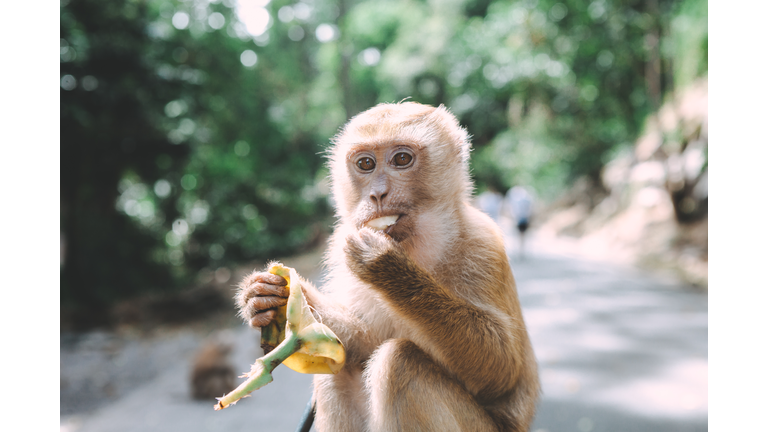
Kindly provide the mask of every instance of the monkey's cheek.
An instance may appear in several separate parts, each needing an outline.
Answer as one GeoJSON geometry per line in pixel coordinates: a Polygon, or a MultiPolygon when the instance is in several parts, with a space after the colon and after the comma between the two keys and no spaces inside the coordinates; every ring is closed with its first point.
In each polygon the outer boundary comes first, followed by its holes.
{"type": "Polygon", "coordinates": [[[408,227],[403,225],[398,224],[395,226],[391,227],[387,230],[385,232],[389,239],[395,243],[399,244],[406,240],[410,235],[410,231],[408,227]]]}
{"type": "Polygon", "coordinates": [[[397,223],[390,226],[380,232],[386,235],[389,241],[394,240],[395,243],[400,243],[410,237],[413,231],[413,223],[411,218],[407,214],[403,214],[398,218],[397,223]]]}

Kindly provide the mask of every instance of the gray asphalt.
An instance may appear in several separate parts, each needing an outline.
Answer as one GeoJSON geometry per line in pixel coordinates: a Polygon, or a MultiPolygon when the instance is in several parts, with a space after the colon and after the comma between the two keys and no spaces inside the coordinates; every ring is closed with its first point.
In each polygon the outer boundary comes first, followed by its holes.
{"type": "Polygon", "coordinates": [[[544,432],[569,431],[593,432],[612,431],[673,431],[680,432],[706,431],[708,414],[708,296],[700,289],[681,284],[673,279],[615,264],[586,260],[567,254],[552,253],[545,241],[531,241],[532,249],[524,261],[519,258],[516,250],[511,251],[513,270],[517,279],[519,295],[540,368],[543,396],[532,431],[544,432]]]}
{"type": "MultiPolygon", "coordinates": [[[[588,260],[558,252],[545,241],[533,238],[525,259],[520,259],[514,246],[509,250],[525,318],[540,366],[543,395],[531,432],[669,431],[707,431],[708,314],[706,293],[673,280],[629,267],[588,260]]],[[[281,366],[276,369],[273,382],[231,408],[217,412],[212,409],[214,401],[197,402],[189,398],[188,360],[196,344],[190,341],[201,335],[182,332],[153,340],[157,349],[146,349],[145,353],[165,352],[166,361],[158,366],[153,378],[140,381],[125,394],[97,405],[95,409],[65,413],[64,406],[73,406],[62,391],[61,430],[69,432],[194,431],[294,431],[311,393],[311,376],[299,374],[281,366]]],[[[260,355],[254,332],[242,326],[227,331],[238,345],[232,357],[238,371],[247,371],[252,361],[260,355]]],[[[62,381],[69,368],[66,362],[77,358],[62,355],[62,381]]]]}

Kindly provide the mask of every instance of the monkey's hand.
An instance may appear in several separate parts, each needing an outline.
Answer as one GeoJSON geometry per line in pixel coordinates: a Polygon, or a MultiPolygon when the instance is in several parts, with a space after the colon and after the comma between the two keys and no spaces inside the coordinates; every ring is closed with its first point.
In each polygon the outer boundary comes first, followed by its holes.
{"type": "Polygon", "coordinates": [[[347,265],[354,274],[362,280],[371,284],[380,285],[385,281],[384,275],[390,276],[392,275],[407,276],[410,272],[412,264],[400,245],[387,235],[382,233],[376,232],[370,228],[364,227],[357,232],[348,236],[346,240],[345,251],[347,265]]]}
{"type": "Polygon", "coordinates": [[[254,272],[243,279],[239,285],[236,297],[236,303],[239,310],[239,315],[253,328],[265,327],[276,318],[278,307],[286,305],[288,301],[289,291],[286,280],[280,276],[266,272],[254,272]]]}

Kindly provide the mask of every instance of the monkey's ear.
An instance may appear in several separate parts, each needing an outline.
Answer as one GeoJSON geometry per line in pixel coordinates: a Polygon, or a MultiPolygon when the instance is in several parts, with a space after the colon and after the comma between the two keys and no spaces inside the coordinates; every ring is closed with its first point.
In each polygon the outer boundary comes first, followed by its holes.
{"type": "Polygon", "coordinates": [[[457,118],[441,103],[430,115],[430,117],[440,118],[440,123],[446,126],[447,131],[453,142],[458,144],[462,165],[468,166],[470,158],[470,153],[472,149],[471,141],[471,137],[465,128],[461,126],[457,118]]]}

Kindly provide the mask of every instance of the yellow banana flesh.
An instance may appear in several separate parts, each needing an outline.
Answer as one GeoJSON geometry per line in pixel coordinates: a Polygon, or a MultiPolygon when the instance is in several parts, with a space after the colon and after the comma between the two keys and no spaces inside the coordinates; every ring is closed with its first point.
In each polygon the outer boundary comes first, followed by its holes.
{"type": "Polygon", "coordinates": [[[220,410],[247,396],[253,391],[272,381],[271,373],[278,364],[282,363],[297,372],[311,374],[323,374],[336,373],[344,366],[346,355],[343,345],[330,328],[316,321],[303,295],[298,275],[294,269],[276,263],[269,267],[268,272],[284,277],[288,282],[289,296],[287,305],[277,309],[277,318],[269,325],[262,328],[262,347],[274,348],[264,356],[256,360],[247,374],[248,379],[234,390],[221,398],[217,398],[218,402],[213,408],[220,410]]]}
{"type": "Polygon", "coordinates": [[[334,333],[326,326],[316,320],[303,296],[296,271],[278,263],[269,267],[268,272],[284,277],[288,282],[289,290],[291,294],[295,292],[300,295],[300,301],[291,301],[293,296],[289,295],[288,305],[277,309],[277,318],[269,326],[262,328],[262,346],[275,347],[284,340],[288,331],[296,332],[302,342],[299,350],[283,361],[286,366],[297,372],[311,374],[326,374],[337,373],[343,366],[345,359],[345,352],[343,346],[334,333]]]}

